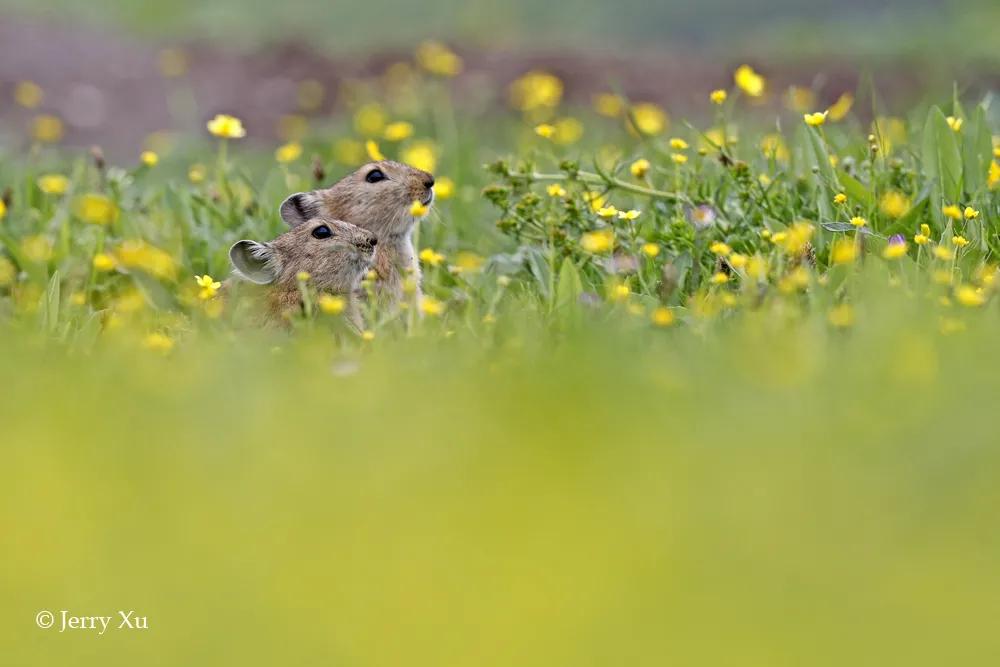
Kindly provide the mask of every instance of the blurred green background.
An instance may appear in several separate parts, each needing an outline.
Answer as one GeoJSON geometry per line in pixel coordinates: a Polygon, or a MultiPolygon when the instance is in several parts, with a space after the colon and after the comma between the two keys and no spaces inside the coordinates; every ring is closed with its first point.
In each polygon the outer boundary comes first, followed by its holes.
{"type": "Polygon", "coordinates": [[[794,56],[808,52],[840,57],[905,55],[928,60],[996,59],[1000,52],[994,32],[1000,18],[1000,6],[991,0],[851,0],[812,2],[789,0],[619,0],[612,2],[585,0],[568,4],[513,0],[426,0],[380,0],[354,3],[299,0],[277,3],[258,0],[155,0],[144,2],[120,0],[80,3],[73,0],[1,0],[0,9],[59,20],[125,27],[144,35],[181,40],[206,39],[221,45],[253,48],[261,44],[303,39],[319,48],[336,53],[381,51],[397,47],[408,47],[431,35],[470,46],[500,47],[509,46],[543,49],[570,47],[614,51],[651,47],[794,56]]]}

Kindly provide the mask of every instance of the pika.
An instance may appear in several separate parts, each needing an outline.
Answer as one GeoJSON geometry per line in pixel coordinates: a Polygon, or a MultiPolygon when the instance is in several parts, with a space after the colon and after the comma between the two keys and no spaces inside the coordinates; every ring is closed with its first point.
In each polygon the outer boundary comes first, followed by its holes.
{"type": "Polygon", "coordinates": [[[435,179],[432,174],[395,161],[383,160],[366,164],[335,183],[329,188],[294,194],[288,197],[280,206],[280,215],[287,224],[293,227],[318,215],[344,220],[374,233],[378,240],[372,268],[377,272],[376,292],[380,300],[396,305],[403,297],[403,277],[407,272],[413,276],[419,293],[420,271],[412,241],[412,233],[416,219],[411,212],[412,204],[417,201],[428,207],[433,204],[435,179]]]}
{"type": "Polygon", "coordinates": [[[308,272],[313,287],[320,292],[343,295],[348,299],[347,318],[354,326],[360,328],[362,323],[354,295],[363,277],[371,267],[378,241],[375,234],[350,223],[322,216],[315,216],[291,226],[290,230],[267,242],[240,240],[230,248],[229,256],[236,276],[253,283],[272,286],[268,296],[268,319],[280,320],[287,312],[301,307],[301,296],[298,286],[298,274],[308,272]]]}

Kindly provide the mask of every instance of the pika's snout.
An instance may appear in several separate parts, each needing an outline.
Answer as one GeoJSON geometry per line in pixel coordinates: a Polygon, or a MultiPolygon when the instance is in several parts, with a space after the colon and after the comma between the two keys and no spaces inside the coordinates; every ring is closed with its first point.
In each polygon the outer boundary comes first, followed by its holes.
{"type": "Polygon", "coordinates": [[[365,252],[372,252],[377,244],[377,238],[373,233],[358,234],[354,239],[354,243],[357,248],[365,252]]]}

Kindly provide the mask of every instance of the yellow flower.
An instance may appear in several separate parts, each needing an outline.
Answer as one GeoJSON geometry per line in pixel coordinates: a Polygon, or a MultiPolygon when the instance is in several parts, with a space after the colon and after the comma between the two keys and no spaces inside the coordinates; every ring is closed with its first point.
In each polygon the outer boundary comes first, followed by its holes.
{"type": "Polygon", "coordinates": [[[975,219],[979,217],[980,213],[979,211],[970,207],[966,207],[963,212],[965,219],[975,219]]]}
{"type": "Polygon", "coordinates": [[[548,139],[552,137],[555,133],[555,127],[550,124],[543,123],[538,125],[534,128],[534,132],[540,137],[548,139]]]}
{"type": "Polygon", "coordinates": [[[424,248],[419,254],[419,259],[425,263],[435,267],[440,265],[445,260],[445,256],[437,252],[431,248],[424,248]]]}
{"type": "Polygon", "coordinates": [[[953,259],[954,253],[948,248],[942,245],[935,246],[934,253],[935,257],[943,261],[949,261],[953,259]]]}
{"type": "Polygon", "coordinates": [[[113,270],[116,265],[116,261],[112,255],[105,253],[98,253],[93,257],[92,264],[94,269],[101,272],[107,272],[113,270]]]}
{"type": "Polygon", "coordinates": [[[618,218],[629,221],[634,221],[641,215],[641,211],[635,209],[631,209],[627,211],[618,211],[618,218]]]}
{"type": "Polygon", "coordinates": [[[988,185],[991,189],[1000,183],[1000,163],[993,161],[990,166],[988,174],[988,185]]]}
{"type": "Polygon", "coordinates": [[[664,306],[660,306],[652,311],[651,318],[653,324],[658,327],[667,327],[672,325],[675,321],[675,317],[672,310],[664,306]]]}
{"type": "Polygon", "coordinates": [[[842,193],[837,193],[834,197],[834,203],[838,204],[842,204],[846,203],[847,199],[846,194],[842,193]]]}
{"type": "Polygon", "coordinates": [[[816,96],[814,92],[809,88],[793,85],[788,88],[785,98],[786,107],[793,111],[803,113],[815,106],[816,96]]]}
{"type": "Polygon", "coordinates": [[[673,162],[677,164],[684,164],[688,162],[688,156],[684,154],[680,153],[672,153],[670,157],[673,162]]]}
{"type": "Polygon", "coordinates": [[[149,167],[153,167],[158,163],[159,159],[158,155],[155,152],[147,150],[148,151],[143,151],[140,155],[140,160],[145,166],[149,167]]]}
{"type": "Polygon", "coordinates": [[[689,147],[688,143],[684,139],[675,137],[676,138],[671,138],[669,144],[672,149],[679,151],[688,149],[689,147]]]}
{"type": "Polygon", "coordinates": [[[746,272],[747,276],[761,282],[766,279],[768,271],[767,260],[758,254],[756,254],[748,259],[746,267],[746,272]]]}
{"type": "Polygon", "coordinates": [[[781,162],[787,162],[790,158],[790,153],[782,136],[776,133],[772,133],[763,136],[760,141],[759,146],[764,155],[781,162]]]}
{"type": "Polygon", "coordinates": [[[194,164],[189,167],[188,172],[188,178],[191,183],[196,184],[200,183],[204,181],[207,173],[205,166],[200,164],[194,164]]]}
{"type": "Polygon", "coordinates": [[[385,128],[383,134],[383,138],[388,141],[395,142],[404,140],[412,136],[414,131],[414,127],[411,123],[404,121],[399,121],[388,124],[385,128]]]}
{"type": "Polygon", "coordinates": [[[832,326],[840,328],[846,328],[851,326],[854,321],[854,313],[852,308],[846,303],[842,303],[831,309],[828,313],[827,319],[832,326]]]}
{"type": "Polygon", "coordinates": [[[276,133],[279,138],[285,141],[297,141],[305,137],[309,129],[309,122],[307,118],[298,114],[286,114],[279,117],[276,126],[276,133]]]}
{"type": "Polygon", "coordinates": [[[640,158],[632,163],[630,166],[630,173],[636,178],[643,178],[648,172],[651,166],[650,161],[644,158],[640,158]]]}
{"type": "Polygon", "coordinates": [[[311,275],[308,271],[302,270],[296,273],[296,280],[301,283],[306,283],[311,279],[311,275]]]}
{"type": "Polygon", "coordinates": [[[642,246],[642,252],[647,256],[651,258],[658,256],[660,252],[660,247],[655,243],[650,242],[646,243],[642,246]]]}
{"type": "Polygon", "coordinates": [[[401,151],[400,160],[404,163],[416,168],[430,173],[434,172],[437,165],[437,149],[433,142],[426,140],[422,140],[411,143],[401,151]]]}
{"type": "Polygon", "coordinates": [[[275,154],[276,161],[280,163],[285,164],[295,161],[302,155],[303,149],[301,145],[297,142],[289,142],[276,149],[275,154]]]}
{"type": "Polygon", "coordinates": [[[43,89],[35,83],[30,81],[21,81],[15,86],[14,95],[15,102],[22,107],[29,109],[37,108],[42,102],[44,97],[43,89]]]}
{"type": "Polygon", "coordinates": [[[555,123],[555,132],[552,138],[554,142],[560,145],[569,145],[575,143],[582,137],[584,130],[583,124],[578,119],[570,117],[558,119],[555,123]]]}
{"type": "Polygon", "coordinates": [[[836,241],[832,246],[830,258],[832,264],[837,265],[849,263],[853,262],[857,254],[857,248],[854,240],[842,238],[836,241]]]}
{"type": "Polygon", "coordinates": [[[714,254],[719,255],[725,257],[732,253],[732,249],[726,243],[719,241],[715,241],[710,245],[709,250],[714,254]]]}
{"type": "Polygon", "coordinates": [[[17,270],[14,264],[9,260],[1,255],[0,256],[0,287],[6,287],[12,285],[17,276],[17,270]]]}
{"type": "Polygon", "coordinates": [[[722,89],[715,89],[710,94],[710,101],[714,104],[719,105],[723,104],[726,100],[728,96],[727,91],[722,89]]]}
{"type": "Polygon", "coordinates": [[[894,259],[899,259],[907,254],[907,246],[905,242],[900,243],[889,243],[884,249],[882,255],[885,259],[893,260],[894,259]]]}
{"type": "Polygon", "coordinates": [[[611,300],[618,302],[628,299],[631,295],[631,289],[625,284],[618,284],[613,287],[611,291],[611,300]]]}
{"type": "Polygon", "coordinates": [[[601,193],[594,191],[589,191],[584,193],[583,198],[589,205],[593,211],[597,211],[604,206],[605,198],[601,193]]]}
{"type": "Polygon", "coordinates": [[[427,315],[438,316],[444,312],[445,308],[445,303],[430,296],[425,295],[421,297],[419,305],[421,312],[427,315]]]}
{"type": "Polygon", "coordinates": [[[88,193],[78,198],[74,205],[74,211],[78,217],[88,223],[100,225],[107,225],[117,220],[119,213],[117,205],[110,199],[102,194],[88,193]]]}
{"type": "Polygon", "coordinates": [[[729,282],[729,277],[727,273],[721,272],[715,272],[708,281],[714,285],[719,285],[724,284],[729,282]]]}
{"type": "Polygon", "coordinates": [[[895,218],[899,218],[906,214],[910,207],[911,203],[909,199],[901,193],[896,191],[888,191],[881,197],[880,204],[880,210],[889,217],[895,218]]]}
{"type": "Polygon", "coordinates": [[[365,144],[365,149],[368,156],[372,161],[382,161],[386,159],[380,150],[378,144],[373,140],[368,140],[365,144]]]}
{"type": "Polygon", "coordinates": [[[986,302],[986,297],[983,290],[970,285],[961,285],[955,291],[955,297],[958,302],[964,306],[969,307],[977,307],[982,305],[986,302]]]}
{"type": "Polygon", "coordinates": [[[199,299],[206,300],[213,298],[221,287],[221,282],[215,281],[210,275],[206,274],[201,276],[195,276],[196,284],[201,288],[199,292],[199,299]]]}
{"type": "Polygon", "coordinates": [[[417,218],[421,218],[426,216],[429,212],[429,206],[425,205],[421,202],[419,200],[415,200],[411,205],[409,211],[410,215],[417,218]]]}
{"type": "Polygon", "coordinates": [[[942,212],[945,216],[954,220],[961,220],[963,215],[962,211],[960,207],[956,205],[947,205],[942,208],[942,212]]]}
{"type": "Polygon", "coordinates": [[[854,100],[854,96],[849,92],[844,92],[828,110],[830,119],[836,122],[844,118],[852,108],[854,100]]]}
{"type": "Polygon", "coordinates": [[[509,97],[512,105],[515,109],[526,112],[542,109],[552,109],[558,106],[562,98],[564,88],[561,80],[554,75],[541,71],[530,71],[512,83],[509,89],[509,97]]]}
{"type": "MultiPolygon", "coordinates": [[[[778,289],[785,294],[790,294],[807,288],[810,281],[810,273],[804,266],[800,265],[792,270],[786,275],[781,278],[778,283],[778,289]]],[[[822,275],[819,280],[821,282],[823,278],[822,275]]]]}
{"type": "Polygon", "coordinates": [[[372,102],[360,106],[356,111],[353,117],[353,124],[355,129],[361,136],[369,138],[375,137],[381,135],[387,121],[386,113],[383,107],[377,103],[372,102]]]}
{"type": "Polygon", "coordinates": [[[804,120],[807,125],[815,127],[825,124],[828,112],[824,111],[825,112],[817,112],[804,114],[804,120]]]}
{"type": "Polygon", "coordinates": [[[476,272],[482,269],[485,263],[485,258],[475,253],[466,251],[458,252],[455,266],[450,268],[458,269],[462,272],[476,272]]]}
{"type": "Polygon", "coordinates": [[[63,137],[64,131],[64,127],[62,121],[56,116],[45,114],[35,118],[33,124],[33,135],[36,140],[43,143],[53,143],[57,142],[63,137]]]}
{"type": "Polygon", "coordinates": [[[855,216],[851,218],[850,222],[854,227],[859,228],[864,226],[868,223],[863,217],[855,216]]]}
{"type": "Polygon", "coordinates": [[[455,183],[450,177],[443,176],[436,179],[436,183],[434,189],[436,198],[442,200],[446,200],[454,196],[455,188],[455,183]]]}
{"type": "Polygon", "coordinates": [[[416,51],[416,60],[419,66],[429,73],[441,77],[453,77],[461,73],[463,66],[462,59],[445,45],[436,41],[426,41],[419,46],[416,51]]]}
{"type": "Polygon", "coordinates": [[[614,246],[614,232],[610,229],[604,229],[596,231],[584,233],[581,237],[581,247],[588,252],[597,254],[610,251],[614,246]]]}
{"type": "Polygon", "coordinates": [[[612,205],[599,208],[595,213],[600,217],[607,219],[615,217],[618,213],[618,210],[612,205]]]}
{"type": "Polygon", "coordinates": [[[174,346],[174,341],[168,336],[162,333],[156,332],[147,335],[143,340],[143,347],[152,351],[165,354],[170,352],[174,346]]]}
{"type": "Polygon", "coordinates": [[[7,211],[7,207],[5,203],[1,198],[0,200],[0,219],[3,219],[5,216],[7,211]]]}
{"type": "Polygon", "coordinates": [[[213,135],[220,138],[229,139],[237,139],[245,137],[246,133],[241,120],[233,116],[224,114],[217,114],[214,118],[207,123],[207,129],[213,135]]]}
{"type": "Polygon", "coordinates": [[[951,240],[952,244],[958,247],[964,247],[968,245],[969,241],[961,235],[954,235],[951,240]]]}
{"type": "Polygon", "coordinates": [[[625,100],[620,96],[610,93],[597,94],[593,99],[593,106],[596,112],[603,116],[613,118],[621,116],[625,108],[625,100]]]}
{"type": "Polygon", "coordinates": [[[961,130],[963,123],[963,119],[952,116],[946,117],[946,121],[948,125],[953,131],[958,132],[961,130]]]}
{"type": "Polygon", "coordinates": [[[652,103],[640,103],[631,109],[628,120],[628,128],[633,131],[637,131],[640,134],[648,136],[654,136],[663,132],[666,128],[669,122],[667,114],[658,106],[652,103]]]}
{"type": "Polygon", "coordinates": [[[763,95],[765,88],[765,79],[748,65],[742,65],[734,72],[734,81],[736,85],[748,95],[752,97],[759,97],[763,95]]]}
{"type": "Polygon", "coordinates": [[[51,195],[63,195],[68,189],[69,185],[69,181],[65,176],[58,174],[47,174],[39,177],[37,183],[38,187],[43,193],[51,195]]]}
{"type": "Polygon", "coordinates": [[[317,303],[321,311],[326,314],[333,315],[337,315],[344,311],[346,305],[346,301],[344,297],[323,293],[318,298],[317,303]]]}
{"type": "Polygon", "coordinates": [[[931,231],[929,225],[923,222],[920,226],[920,233],[929,238],[931,235],[931,231]]]}
{"type": "Polygon", "coordinates": [[[375,338],[375,332],[368,330],[366,330],[361,333],[361,337],[363,341],[368,342],[372,342],[375,338]]]}
{"type": "Polygon", "coordinates": [[[43,263],[51,259],[53,251],[53,244],[51,240],[42,235],[33,235],[24,238],[21,242],[21,251],[28,260],[37,263],[43,263]]]}
{"type": "Polygon", "coordinates": [[[547,186],[546,190],[548,195],[552,197],[566,197],[567,191],[559,183],[555,183],[547,186]]]}
{"type": "Polygon", "coordinates": [[[731,253],[727,258],[727,260],[731,266],[735,269],[741,269],[747,266],[748,258],[744,255],[737,253],[731,253]]]}
{"type": "Polygon", "coordinates": [[[776,233],[772,235],[772,241],[777,244],[781,245],[787,254],[796,256],[802,254],[806,249],[811,239],[814,229],[813,225],[807,222],[802,221],[795,223],[784,232],[776,233]]]}
{"type": "Polygon", "coordinates": [[[139,268],[159,278],[172,279],[176,276],[176,265],[170,254],[141,240],[129,240],[122,243],[115,252],[117,262],[128,268],[139,268]]]}

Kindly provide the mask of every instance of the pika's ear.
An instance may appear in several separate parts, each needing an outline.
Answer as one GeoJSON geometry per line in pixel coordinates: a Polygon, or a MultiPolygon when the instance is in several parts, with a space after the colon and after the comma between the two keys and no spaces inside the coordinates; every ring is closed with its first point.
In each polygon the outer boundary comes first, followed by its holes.
{"type": "Polygon", "coordinates": [[[290,196],[281,204],[279,211],[280,216],[287,225],[292,228],[307,221],[316,216],[319,212],[319,199],[315,192],[307,192],[305,193],[297,193],[290,196]]]}
{"type": "Polygon", "coordinates": [[[270,245],[250,240],[240,240],[233,245],[228,254],[237,274],[254,283],[263,285],[274,282],[279,275],[280,267],[276,254],[270,245]]]}

